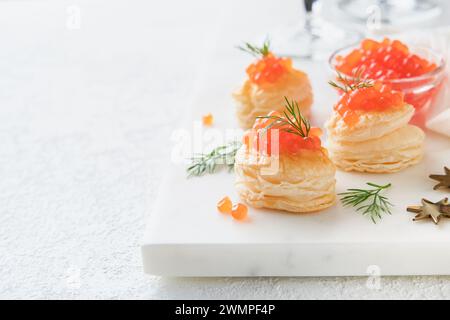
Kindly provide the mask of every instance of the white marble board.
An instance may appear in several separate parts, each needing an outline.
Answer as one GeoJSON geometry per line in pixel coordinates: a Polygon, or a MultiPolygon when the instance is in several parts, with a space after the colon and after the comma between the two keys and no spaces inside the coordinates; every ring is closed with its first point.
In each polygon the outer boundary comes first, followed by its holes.
{"type": "MultiPolygon", "coordinates": [[[[419,205],[423,196],[435,202],[450,195],[449,190],[433,191],[434,181],[428,178],[429,173],[441,173],[444,165],[450,166],[450,139],[427,132],[427,152],[421,164],[395,174],[384,175],[337,172],[337,192],[342,192],[349,188],[363,186],[366,182],[385,183],[391,182],[392,186],[387,194],[395,205],[392,215],[385,216],[379,223],[373,224],[370,219],[357,213],[351,208],[343,208],[339,202],[333,207],[318,213],[298,215],[274,211],[249,208],[249,219],[244,222],[235,221],[230,217],[217,212],[215,203],[226,194],[235,201],[239,200],[233,186],[234,174],[225,171],[199,178],[186,179],[185,164],[171,163],[168,169],[168,175],[161,187],[159,197],[152,212],[142,243],[142,253],[145,272],[165,276],[333,276],[378,274],[383,275],[427,275],[450,274],[450,219],[435,226],[431,221],[412,222],[413,214],[406,211],[407,205],[419,205]]],[[[239,77],[225,63],[208,74],[188,112],[187,123],[184,128],[191,132],[195,130],[191,120],[200,119],[202,114],[212,112],[216,118],[210,137],[219,131],[235,127],[233,103],[229,94],[239,82],[239,77]]],[[[313,122],[320,127],[331,111],[336,95],[326,84],[329,74],[325,65],[315,63],[299,65],[310,74],[315,94],[313,122]]],[[[236,68],[239,63],[229,61],[236,68]]]]}

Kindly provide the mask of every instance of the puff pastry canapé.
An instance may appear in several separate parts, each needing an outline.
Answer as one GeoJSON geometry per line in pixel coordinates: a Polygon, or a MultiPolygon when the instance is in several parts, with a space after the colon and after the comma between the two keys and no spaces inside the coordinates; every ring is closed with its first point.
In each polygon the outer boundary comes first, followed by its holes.
{"type": "MultiPolygon", "coordinates": [[[[408,124],[414,113],[414,107],[404,102],[402,96],[401,100],[396,99],[397,105],[387,105],[383,108],[367,109],[352,108],[353,115],[350,122],[345,119],[346,111],[338,110],[335,106],[335,112],[325,125],[328,133],[328,147],[331,158],[337,167],[346,171],[353,171],[379,173],[389,173],[396,172],[418,163],[422,159],[425,134],[420,128],[408,124]]],[[[361,103],[370,104],[375,101],[366,101],[362,98],[361,103]]],[[[367,90],[382,90],[378,87],[373,88],[363,88],[367,90]]],[[[376,94],[371,93],[377,103],[376,94]]],[[[346,93],[340,99],[346,99],[346,93]]],[[[383,91],[391,90],[388,86],[383,91]]],[[[391,91],[396,95],[401,93],[391,91]]]]}
{"type": "MultiPolygon", "coordinates": [[[[302,213],[318,211],[331,206],[335,203],[335,166],[328,157],[327,152],[322,146],[319,138],[320,130],[312,128],[309,132],[307,137],[284,131],[288,126],[281,127],[278,133],[279,151],[274,153],[273,145],[268,148],[269,152],[262,152],[260,138],[262,130],[274,120],[265,121],[258,118],[253,129],[248,131],[244,138],[244,144],[238,151],[235,159],[236,189],[243,200],[254,207],[262,207],[276,209],[296,213],[302,213]],[[255,137],[256,143],[252,143],[250,137],[255,137]]],[[[273,134],[271,128],[268,134],[273,134]]]]}
{"type": "Polygon", "coordinates": [[[239,124],[243,129],[250,129],[254,122],[256,117],[265,115],[274,110],[277,111],[283,110],[284,95],[296,101],[303,114],[308,115],[311,106],[313,101],[313,95],[311,85],[307,74],[294,68],[290,58],[279,58],[275,56],[269,51],[267,42],[262,48],[251,48],[258,50],[259,59],[247,68],[247,78],[244,82],[241,88],[236,91],[233,96],[237,104],[237,109],[236,113],[239,124]]]}

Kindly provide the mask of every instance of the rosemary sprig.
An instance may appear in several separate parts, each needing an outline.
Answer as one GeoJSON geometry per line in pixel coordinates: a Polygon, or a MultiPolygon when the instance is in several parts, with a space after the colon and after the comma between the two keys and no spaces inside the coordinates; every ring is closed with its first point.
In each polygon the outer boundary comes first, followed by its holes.
{"type": "Polygon", "coordinates": [[[298,135],[302,137],[308,137],[311,127],[309,121],[302,114],[296,101],[294,100],[289,101],[287,97],[283,97],[285,98],[285,106],[284,117],[276,116],[260,116],[256,118],[276,120],[270,124],[266,127],[263,133],[272,128],[285,127],[281,129],[286,132],[292,133],[298,135]]]}
{"type": "Polygon", "coordinates": [[[188,177],[197,176],[201,176],[207,173],[211,174],[217,171],[218,167],[223,166],[228,167],[228,170],[232,170],[234,167],[236,151],[241,147],[242,143],[238,141],[232,141],[230,143],[216,147],[211,152],[204,154],[200,154],[194,155],[191,159],[191,163],[187,169],[188,177]]]}
{"type": "Polygon", "coordinates": [[[381,195],[380,192],[390,187],[392,184],[383,185],[383,186],[368,182],[367,184],[375,189],[350,189],[346,192],[337,194],[343,196],[341,200],[344,206],[352,206],[357,208],[356,210],[360,212],[364,215],[369,215],[372,221],[376,224],[376,219],[382,219],[381,213],[386,213],[391,214],[391,209],[392,205],[385,196],[381,195]]]}
{"type": "Polygon", "coordinates": [[[358,68],[355,73],[354,75],[354,79],[351,79],[344,76],[339,72],[337,70],[337,78],[338,82],[332,81],[327,82],[333,87],[342,90],[342,91],[347,93],[351,91],[353,91],[360,88],[367,88],[375,86],[372,80],[362,79],[363,68],[358,68]]]}
{"type": "Polygon", "coordinates": [[[267,56],[270,52],[270,42],[267,38],[267,40],[265,40],[262,46],[258,47],[247,42],[242,46],[238,46],[237,48],[252,55],[256,57],[263,57],[267,56]]]}

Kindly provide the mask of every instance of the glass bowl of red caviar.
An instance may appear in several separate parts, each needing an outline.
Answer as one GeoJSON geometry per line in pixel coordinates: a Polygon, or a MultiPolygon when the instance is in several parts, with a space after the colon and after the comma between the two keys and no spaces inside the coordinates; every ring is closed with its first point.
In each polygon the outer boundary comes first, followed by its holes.
{"type": "Polygon", "coordinates": [[[334,52],[329,59],[329,65],[335,74],[339,73],[351,81],[358,74],[359,78],[374,80],[389,84],[392,89],[403,93],[405,101],[415,107],[416,111],[413,121],[417,124],[423,124],[434,105],[434,101],[444,82],[445,76],[446,62],[443,56],[430,48],[415,46],[408,46],[398,40],[385,39],[381,41],[366,39],[360,43],[342,48],[334,52]]]}

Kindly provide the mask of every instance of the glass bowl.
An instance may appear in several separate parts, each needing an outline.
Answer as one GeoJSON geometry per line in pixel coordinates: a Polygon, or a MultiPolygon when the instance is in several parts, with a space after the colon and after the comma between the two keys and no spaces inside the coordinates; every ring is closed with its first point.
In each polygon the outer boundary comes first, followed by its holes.
{"type": "MultiPolygon", "coordinates": [[[[377,80],[391,85],[393,89],[404,93],[405,101],[415,107],[416,111],[412,121],[414,123],[423,126],[427,119],[427,115],[431,113],[435,103],[436,98],[444,85],[444,81],[446,77],[446,61],[442,55],[429,48],[410,46],[410,52],[428,60],[429,61],[436,64],[437,68],[428,73],[415,77],[392,79],[377,80]]],[[[353,50],[359,48],[359,43],[336,50],[329,59],[329,65],[334,74],[338,74],[335,68],[337,56],[345,56],[353,50]]],[[[353,76],[342,74],[351,80],[353,76]]]]}

